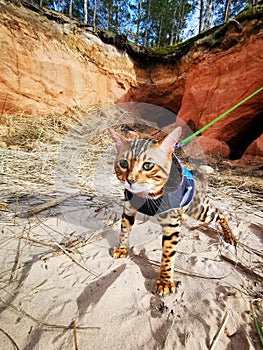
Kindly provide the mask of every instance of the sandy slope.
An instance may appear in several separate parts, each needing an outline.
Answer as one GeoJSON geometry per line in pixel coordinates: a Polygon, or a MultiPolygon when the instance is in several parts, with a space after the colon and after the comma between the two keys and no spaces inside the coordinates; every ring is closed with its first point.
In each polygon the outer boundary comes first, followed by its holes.
{"type": "MultiPolygon", "coordinates": [[[[214,349],[261,349],[249,309],[249,303],[252,299],[258,316],[263,321],[262,292],[262,270],[263,262],[262,257],[251,251],[246,252],[242,246],[238,246],[237,261],[233,248],[223,246],[215,231],[189,221],[184,226],[175,264],[176,278],[179,282],[176,294],[162,298],[152,292],[152,286],[157,275],[161,252],[161,239],[159,227],[152,219],[142,224],[142,217],[138,218],[131,240],[132,251],[127,259],[115,260],[109,255],[109,249],[115,245],[118,239],[119,221],[113,222],[120,217],[121,205],[117,203],[105,208],[84,195],[70,199],[34,217],[13,219],[12,209],[22,213],[29,206],[40,202],[40,198],[21,199],[19,203],[10,203],[11,212],[1,214],[2,233],[0,243],[0,289],[0,346],[2,350],[21,349],[56,349],[74,349],[73,324],[75,319],[78,349],[203,349],[209,348],[226,311],[230,314],[226,326],[214,349]],[[94,272],[95,277],[65,254],[51,256],[45,261],[40,257],[59,248],[54,243],[62,244],[81,236],[84,240],[93,235],[93,242],[73,249],[72,255],[75,260],[94,272]],[[242,263],[243,269],[228,262],[223,256],[242,263]]],[[[243,244],[262,252],[262,230],[263,224],[262,213],[258,208],[230,198],[220,200],[220,195],[214,193],[212,197],[218,197],[217,201],[231,216],[231,225],[243,244]]]]}

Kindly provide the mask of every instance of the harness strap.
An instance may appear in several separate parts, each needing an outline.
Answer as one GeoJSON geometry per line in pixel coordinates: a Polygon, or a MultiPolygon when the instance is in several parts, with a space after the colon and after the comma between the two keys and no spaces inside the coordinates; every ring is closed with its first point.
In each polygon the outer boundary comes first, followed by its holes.
{"type": "Polygon", "coordinates": [[[195,137],[197,136],[211,126],[230,113],[239,107],[257,94],[263,91],[263,86],[261,86],[261,87],[239,102],[213,120],[191,135],[186,138],[180,143],[175,147],[175,149],[179,148],[183,146],[189,142],[195,137]]]}

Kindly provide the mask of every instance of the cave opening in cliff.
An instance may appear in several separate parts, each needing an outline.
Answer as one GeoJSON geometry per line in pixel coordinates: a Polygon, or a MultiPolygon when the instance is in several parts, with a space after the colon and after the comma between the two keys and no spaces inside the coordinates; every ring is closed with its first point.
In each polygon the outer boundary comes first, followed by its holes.
{"type": "Polygon", "coordinates": [[[167,107],[162,107],[162,111],[161,115],[157,117],[156,122],[157,126],[161,129],[167,126],[172,124],[176,121],[177,117],[177,115],[171,108],[167,107]]]}
{"type": "Polygon", "coordinates": [[[241,158],[248,146],[262,134],[263,130],[263,124],[262,122],[263,112],[261,112],[254,118],[247,123],[246,123],[239,129],[238,133],[229,140],[228,140],[227,144],[229,145],[230,149],[230,154],[229,158],[232,160],[236,160],[241,158]]]}

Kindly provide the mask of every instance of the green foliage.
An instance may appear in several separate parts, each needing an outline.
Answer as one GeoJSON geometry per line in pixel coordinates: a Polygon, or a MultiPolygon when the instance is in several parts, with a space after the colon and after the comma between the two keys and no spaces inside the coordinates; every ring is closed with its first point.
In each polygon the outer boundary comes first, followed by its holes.
{"type": "Polygon", "coordinates": [[[254,324],[257,331],[260,342],[263,347],[263,332],[261,324],[254,310],[253,304],[254,303],[250,302],[250,311],[253,317],[254,324]]]}
{"type": "Polygon", "coordinates": [[[140,33],[141,40],[138,42],[147,46],[164,46],[176,43],[180,40],[181,33],[187,24],[186,20],[188,16],[193,8],[193,3],[187,0],[147,0],[142,2],[141,30],[140,33]]]}
{"type": "Polygon", "coordinates": [[[247,12],[253,13],[256,7],[249,5],[249,0],[185,0],[133,0],[129,1],[121,0],[30,0],[34,4],[47,7],[71,16],[83,22],[117,34],[124,34],[129,40],[146,47],[160,47],[159,51],[162,53],[169,53],[170,49],[164,47],[171,45],[174,50],[174,45],[191,35],[196,35],[199,26],[199,31],[206,30],[218,24],[222,24],[225,18],[233,18],[235,16],[247,6],[247,12]],[[226,5],[229,4],[228,13],[226,17],[226,5]],[[192,21],[190,26],[189,23],[192,17],[192,21]]]}

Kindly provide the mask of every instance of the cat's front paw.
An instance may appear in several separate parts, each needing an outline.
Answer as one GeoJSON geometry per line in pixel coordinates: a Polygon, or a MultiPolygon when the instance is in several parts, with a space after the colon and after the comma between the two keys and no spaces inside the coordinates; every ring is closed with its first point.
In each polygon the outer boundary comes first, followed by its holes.
{"type": "Polygon", "coordinates": [[[127,247],[122,247],[124,248],[113,248],[111,251],[111,256],[116,259],[122,258],[126,258],[127,254],[127,247]]]}
{"type": "Polygon", "coordinates": [[[162,296],[163,295],[167,295],[175,292],[175,285],[172,281],[168,280],[162,280],[158,279],[155,284],[154,288],[158,294],[162,296]]]}

